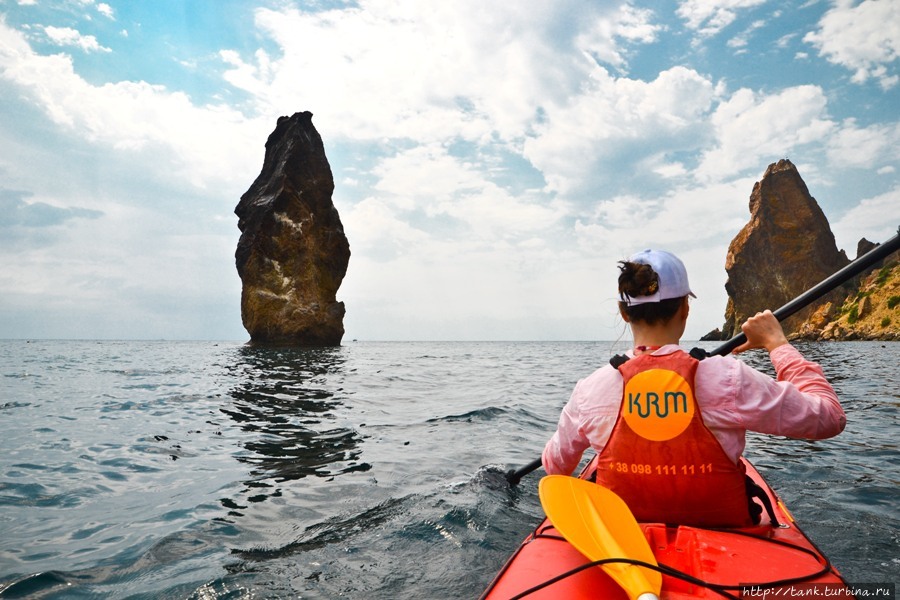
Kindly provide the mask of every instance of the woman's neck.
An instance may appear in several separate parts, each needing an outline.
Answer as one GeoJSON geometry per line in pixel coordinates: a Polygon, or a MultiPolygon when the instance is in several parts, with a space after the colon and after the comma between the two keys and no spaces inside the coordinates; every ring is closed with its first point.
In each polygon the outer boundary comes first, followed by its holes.
{"type": "Polygon", "coordinates": [[[686,298],[684,298],[679,310],[672,318],[665,322],[659,322],[652,324],[642,321],[631,321],[623,311],[623,318],[630,323],[635,347],[643,346],[648,347],[659,347],[671,344],[679,344],[681,336],[684,334],[687,318],[689,314],[689,306],[686,298]]]}
{"type": "Polygon", "coordinates": [[[639,347],[656,348],[671,344],[679,344],[682,331],[681,329],[667,326],[651,326],[632,323],[632,330],[635,348],[639,347]]]}

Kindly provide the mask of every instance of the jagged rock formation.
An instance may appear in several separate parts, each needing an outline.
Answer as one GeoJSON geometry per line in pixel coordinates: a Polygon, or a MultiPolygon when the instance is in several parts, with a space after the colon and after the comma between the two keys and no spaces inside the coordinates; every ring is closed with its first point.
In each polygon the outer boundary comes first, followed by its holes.
{"type": "MultiPolygon", "coordinates": [[[[828,221],[792,163],[785,159],[768,167],[761,181],[756,183],[750,197],[750,220],[729,245],[726,261],[728,301],[722,335],[726,339],[740,332],[740,325],[750,316],[765,308],[776,309],[849,263],[846,253],[837,249],[828,221]]],[[[823,303],[839,304],[848,291],[846,286],[829,294],[821,301],[783,322],[785,333],[791,334],[823,303]]]]}
{"type": "Polygon", "coordinates": [[[277,126],[268,139],[262,170],[235,208],[241,235],[235,255],[237,269],[242,281],[241,311],[243,323],[255,344],[339,345],[343,334],[344,303],[336,301],[336,294],[347,269],[350,251],[338,213],[332,201],[334,181],[321,138],[313,125],[310,111],[278,118],[277,126]]]}
{"type": "MultiPolygon", "coordinates": [[[[751,220],[731,242],[726,261],[728,302],[723,330],[716,329],[702,338],[706,340],[728,339],[740,332],[739,326],[747,317],[765,308],[777,309],[849,263],[846,254],[837,248],[827,220],[792,163],[786,159],[769,166],[762,180],[756,183],[750,198],[751,220]]],[[[789,339],[826,340],[900,340],[900,252],[896,252],[782,323],[789,339]]],[[[863,238],[857,245],[857,259],[878,245],[863,238]]]]}

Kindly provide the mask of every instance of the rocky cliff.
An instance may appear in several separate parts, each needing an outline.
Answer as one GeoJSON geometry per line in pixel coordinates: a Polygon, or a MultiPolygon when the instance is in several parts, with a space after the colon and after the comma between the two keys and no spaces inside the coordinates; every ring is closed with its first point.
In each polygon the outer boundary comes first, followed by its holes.
{"type": "Polygon", "coordinates": [[[350,251],[339,215],[332,201],[334,181],[321,138],[312,124],[312,113],[304,112],[279,118],[275,129],[268,138],[262,170],[235,208],[241,234],[235,255],[237,269],[242,281],[241,311],[243,323],[254,343],[309,345],[339,345],[343,334],[344,304],[336,300],[336,293],[346,273],[350,251]]]}
{"type": "MultiPolygon", "coordinates": [[[[740,324],[760,310],[779,307],[849,263],[846,253],[837,249],[828,221],[792,163],[786,159],[769,165],[761,181],[756,183],[750,197],[750,220],[730,244],[726,259],[728,301],[722,337],[728,338],[740,332],[740,324]]],[[[793,333],[817,307],[809,307],[783,323],[786,333],[793,333]]],[[[835,302],[848,292],[839,288],[825,299],[835,302]]]]}
{"type": "MultiPolygon", "coordinates": [[[[727,339],[740,332],[740,324],[748,317],[765,308],[777,309],[849,263],[845,252],[837,249],[828,221],[790,160],[782,160],[768,167],[761,181],[756,183],[750,197],[750,220],[730,244],[726,260],[728,302],[723,329],[711,333],[704,339],[727,339]]],[[[900,269],[895,252],[881,264],[849,281],[785,321],[783,326],[790,339],[900,339],[900,269]]],[[[864,239],[858,243],[857,258],[877,245],[864,239]]]]}

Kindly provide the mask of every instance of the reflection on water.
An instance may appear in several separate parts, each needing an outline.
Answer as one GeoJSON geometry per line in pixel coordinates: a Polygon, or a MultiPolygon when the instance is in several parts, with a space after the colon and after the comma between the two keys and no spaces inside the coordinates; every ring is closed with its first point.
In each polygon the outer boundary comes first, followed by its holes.
{"type": "MultiPolygon", "coordinates": [[[[251,465],[248,502],[260,502],[269,497],[282,495],[276,485],[310,476],[328,478],[345,473],[370,470],[371,466],[359,460],[361,436],[354,430],[336,423],[335,411],[342,406],[347,393],[339,385],[345,366],[345,357],[340,348],[261,348],[248,346],[239,349],[235,369],[240,380],[230,393],[232,401],[220,411],[232,418],[244,431],[256,435],[243,443],[243,451],[235,455],[238,461],[251,465]]],[[[223,500],[223,504],[232,509],[243,508],[233,501],[223,500]]],[[[231,516],[241,515],[233,510],[231,516]]]]}

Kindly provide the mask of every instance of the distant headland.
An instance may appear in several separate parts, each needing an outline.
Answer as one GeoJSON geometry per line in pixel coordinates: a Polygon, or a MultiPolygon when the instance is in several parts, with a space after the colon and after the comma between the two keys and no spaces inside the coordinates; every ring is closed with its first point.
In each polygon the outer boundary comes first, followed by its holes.
{"type": "MultiPolygon", "coordinates": [[[[723,327],[707,334],[703,339],[712,340],[728,339],[740,332],[740,323],[760,310],[778,308],[851,262],[845,252],[838,249],[827,219],[791,161],[784,159],[769,165],[761,181],[755,184],[750,197],[750,220],[730,243],[725,264],[728,279],[725,285],[728,298],[723,327]]],[[[850,280],[811,305],[784,321],[783,326],[790,339],[821,340],[900,340],[900,258],[896,252],[870,270],[850,280]]],[[[863,238],[857,245],[857,258],[878,245],[863,238]]]]}

